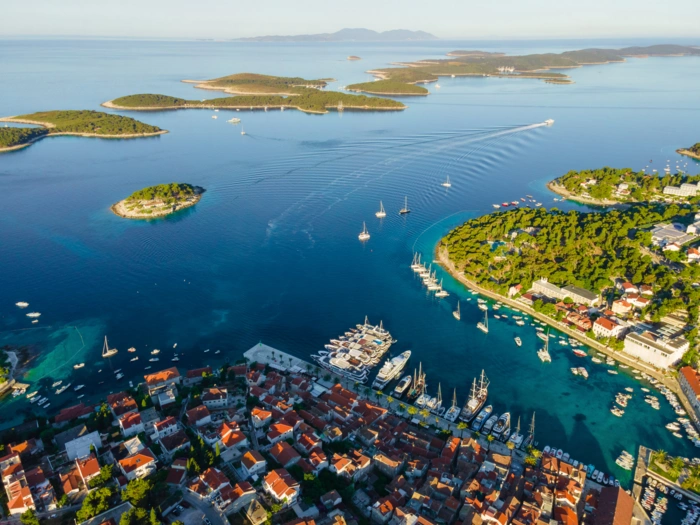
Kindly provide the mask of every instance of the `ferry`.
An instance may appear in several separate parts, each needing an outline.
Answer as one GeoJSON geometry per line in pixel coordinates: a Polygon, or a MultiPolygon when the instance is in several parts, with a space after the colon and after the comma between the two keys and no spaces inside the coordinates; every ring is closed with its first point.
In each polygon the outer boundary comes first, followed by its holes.
{"type": "Polygon", "coordinates": [[[510,431],[510,421],[511,417],[509,412],[506,412],[499,417],[496,423],[493,428],[492,434],[498,439],[500,440],[505,433],[510,431]]]}
{"type": "Polygon", "coordinates": [[[483,369],[482,371],[478,387],[476,377],[473,381],[470,395],[459,416],[460,420],[467,423],[471,422],[483,407],[487,399],[488,395],[489,379],[485,376],[485,372],[483,369]]]}
{"type": "Polygon", "coordinates": [[[387,360],[379,371],[372,385],[372,388],[382,389],[392,380],[402,372],[408,361],[411,355],[411,351],[407,350],[396,357],[387,360]]]}
{"type": "Polygon", "coordinates": [[[493,408],[490,404],[482,410],[474,420],[472,424],[472,429],[476,431],[480,431],[486,421],[492,412],[493,408]]]}
{"type": "Polygon", "coordinates": [[[411,384],[412,380],[411,375],[407,375],[402,378],[399,382],[394,389],[394,397],[401,398],[407,391],[411,384]]]}

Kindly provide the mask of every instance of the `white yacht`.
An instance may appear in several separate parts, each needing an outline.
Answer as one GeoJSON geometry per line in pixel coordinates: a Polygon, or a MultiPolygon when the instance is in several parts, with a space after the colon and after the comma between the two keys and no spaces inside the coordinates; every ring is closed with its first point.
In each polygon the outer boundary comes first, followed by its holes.
{"type": "Polygon", "coordinates": [[[522,342],[521,338],[517,337],[514,338],[516,344],[518,347],[522,346],[522,342]]]}
{"type": "Polygon", "coordinates": [[[392,380],[399,375],[406,365],[411,355],[411,351],[407,350],[396,357],[387,360],[379,371],[372,385],[373,388],[382,389],[392,380]]]}
{"type": "Polygon", "coordinates": [[[363,222],[363,230],[359,235],[358,237],[360,241],[365,241],[369,239],[370,235],[367,230],[365,222],[363,222]]]}
{"type": "Polygon", "coordinates": [[[80,369],[84,367],[85,365],[85,363],[78,363],[73,366],[74,369],[80,369]]]}
{"type": "Polygon", "coordinates": [[[386,217],[386,213],[384,208],[383,205],[382,201],[380,201],[380,210],[374,214],[378,218],[382,218],[386,217]]]}
{"type": "Polygon", "coordinates": [[[16,306],[20,308],[25,308],[29,306],[29,303],[25,302],[18,302],[17,301],[16,306]]]}
{"type": "Polygon", "coordinates": [[[41,313],[37,312],[29,312],[31,313],[27,313],[26,316],[32,318],[37,318],[41,316],[41,313]]]}
{"type": "Polygon", "coordinates": [[[241,122],[241,119],[237,118],[234,117],[227,121],[229,123],[236,124],[241,122]]]}
{"type": "Polygon", "coordinates": [[[451,187],[451,183],[448,175],[446,179],[441,185],[446,188],[450,188],[451,187]]]}
{"type": "Polygon", "coordinates": [[[159,349],[155,349],[151,351],[152,356],[153,355],[156,355],[160,353],[160,350],[159,349]]]}
{"type": "Polygon", "coordinates": [[[477,328],[483,332],[488,334],[488,313],[486,310],[485,313],[484,321],[482,322],[477,323],[477,328]]]}
{"type": "Polygon", "coordinates": [[[455,422],[459,416],[461,410],[459,406],[457,406],[457,402],[456,389],[455,389],[453,394],[453,398],[452,405],[447,411],[444,416],[447,420],[451,422],[455,422]]]}

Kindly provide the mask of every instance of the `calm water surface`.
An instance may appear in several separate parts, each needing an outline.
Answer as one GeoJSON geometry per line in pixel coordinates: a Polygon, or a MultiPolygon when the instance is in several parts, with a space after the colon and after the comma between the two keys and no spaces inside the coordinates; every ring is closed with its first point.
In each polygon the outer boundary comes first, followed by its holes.
{"type": "MultiPolygon", "coordinates": [[[[447,300],[428,296],[409,268],[414,249],[429,257],[439,237],[466,219],[493,211],[491,204],[531,194],[548,206],[555,204],[545,182],[570,170],[605,166],[662,169],[668,160],[698,174],[700,165],[676,154],[674,149],[699,141],[700,58],[656,58],[571,70],[574,85],[558,86],[536,81],[488,78],[442,79],[426,98],[408,98],[405,112],[308,115],[295,111],[237,112],[248,135],[225,122],[233,114],[221,110],[216,121],[207,110],[126,114],[171,131],[157,138],[119,141],[61,137],[46,139],[22,151],[0,156],[0,344],[29,345],[35,360],[26,380],[46,384],[60,379],[85,385],[86,400],[96,400],[142,377],[145,366],[167,367],[174,352],[181,353],[180,369],[234,361],[258,340],[305,358],[364,317],[383,322],[399,341],[395,351],[413,350],[411,368],[422,361],[432,391],[440,384],[447,400],[455,387],[462,404],[473,377],[484,368],[491,381],[490,399],[498,413],[508,409],[525,424],[536,410],[538,443],[556,446],[627,481],[631,477],[613,464],[620,452],[643,444],[692,457],[695,449],[687,441],[674,438],[663,426],[675,417],[666,403],[656,412],[643,402],[638,382],[623,370],[615,377],[588,360],[589,381],[572,376],[568,368],[585,364],[566,347],[552,346],[553,363],[544,366],[535,356],[539,341],[532,326],[518,327],[511,320],[492,320],[488,336],[474,327],[482,316],[470,294],[446,275],[447,300]],[[112,215],[108,206],[143,186],[172,181],[191,182],[209,190],[198,206],[161,221],[129,222],[112,215]],[[608,412],[616,393],[629,385],[637,392],[621,420],[608,412]],[[121,352],[107,364],[99,357],[104,334],[121,352]],[[43,315],[35,326],[13,304],[24,300],[43,315]],[[365,220],[372,238],[363,245],[356,238],[365,220]],[[381,199],[389,215],[382,222],[373,217],[381,199]],[[149,350],[161,348],[160,363],[147,363],[149,350]],[[413,213],[397,215],[406,195],[413,213]],[[111,372],[119,367],[128,375],[120,384],[111,372]],[[553,128],[531,126],[548,118],[556,119],[553,128]],[[450,314],[461,299],[462,323],[450,314]],[[439,185],[448,174],[454,186],[447,190],[439,185]],[[132,363],[129,347],[136,346],[140,360],[132,363]],[[517,334],[524,340],[520,349],[512,341],[517,334]],[[82,371],[71,366],[85,361],[82,371]]],[[[222,43],[0,40],[3,69],[1,116],[53,109],[99,109],[100,102],[131,93],[160,93],[193,98],[220,96],[179,82],[183,78],[209,78],[242,71],[338,79],[335,87],[369,79],[365,71],[395,61],[442,56],[453,48],[475,48],[525,53],[633,43],[495,42],[432,42],[427,44],[291,46],[222,43]],[[348,54],[360,54],[362,62],[345,61],[348,54]]],[[[4,399],[2,426],[18,422],[32,404],[4,399]]],[[[76,401],[72,391],[51,399],[51,412],[76,401]]]]}

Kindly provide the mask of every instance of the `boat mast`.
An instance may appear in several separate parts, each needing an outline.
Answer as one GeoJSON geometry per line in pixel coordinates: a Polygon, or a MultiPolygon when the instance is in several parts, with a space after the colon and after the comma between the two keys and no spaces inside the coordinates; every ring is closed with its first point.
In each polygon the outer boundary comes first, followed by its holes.
{"type": "Polygon", "coordinates": [[[520,429],[520,417],[519,415],[516,429],[516,435],[519,435],[520,429]]]}
{"type": "Polygon", "coordinates": [[[438,404],[439,406],[442,402],[441,389],[441,385],[439,382],[438,390],[438,394],[437,398],[438,400],[438,404]]]}
{"type": "Polygon", "coordinates": [[[533,411],[532,421],[531,421],[529,433],[529,438],[530,444],[534,444],[535,421],[535,412],[533,411]]]}
{"type": "Polygon", "coordinates": [[[109,349],[108,345],[107,336],[105,336],[103,349],[102,353],[102,357],[105,357],[107,354],[109,349]]]}
{"type": "Polygon", "coordinates": [[[456,388],[454,389],[453,398],[452,406],[454,409],[457,405],[457,399],[456,392],[456,388]]]}

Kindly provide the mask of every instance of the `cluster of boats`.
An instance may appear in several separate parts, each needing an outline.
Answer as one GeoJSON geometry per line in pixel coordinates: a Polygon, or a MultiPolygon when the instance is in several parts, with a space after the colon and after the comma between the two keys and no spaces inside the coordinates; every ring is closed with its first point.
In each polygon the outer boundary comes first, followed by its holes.
{"type": "Polygon", "coordinates": [[[620,455],[615,461],[617,465],[625,470],[631,470],[634,466],[634,456],[627,451],[623,450],[620,455]]]}
{"type": "Polygon", "coordinates": [[[500,204],[493,204],[492,206],[497,209],[504,208],[511,206],[515,207],[521,204],[521,202],[526,203],[525,206],[530,207],[530,203],[535,203],[535,207],[539,207],[542,206],[542,202],[537,202],[535,198],[531,195],[526,195],[526,197],[521,197],[519,201],[515,200],[510,202],[504,202],[500,204]]]}
{"type": "Polygon", "coordinates": [[[427,290],[435,293],[435,296],[441,298],[449,296],[449,293],[443,289],[442,278],[438,284],[436,273],[437,272],[432,270],[432,263],[427,267],[420,261],[421,255],[417,253],[412,258],[411,268],[422,280],[423,285],[427,288],[427,290]]]}
{"type": "Polygon", "coordinates": [[[601,470],[596,469],[594,464],[587,465],[572,458],[569,453],[565,452],[561,449],[557,449],[548,445],[543,448],[543,453],[557,458],[563,461],[571,464],[576,468],[580,468],[585,472],[587,477],[593,481],[597,482],[604,485],[620,487],[620,482],[611,475],[607,475],[601,470]]]}
{"type": "Polygon", "coordinates": [[[662,519],[668,507],[668,498],[664,495],[658,496],[655,489],[647,485],[641,498],[641,503],[644,509],[651,513],[651,520],[654,525],[659,525],[662,523],[662,519]]]}
{"type": "Polygon", "coordinates": [[[579,375],[583,377],[584,379],[588,379],[589,375],[588,370],[584,367],[573,367],[569,370],[575,375],[579,375]]]}
{"type": "MultiPolygon", "coordinates": [[[[32,319],[32,324],[36,324],[39,322],[38,319],[41,315],[41,313],[39,312],[31,312],[26,314],[26,316],[32,319]]],[[[16,306],[21,309],[27,308],[29,305],[29,303],[22,301],[15,303],[16,306]]]]}
{"type": "Polygon", "coordinates": [[[329,344],[325,344],[325,349],[310,357],[321,367],[337,375],[362,384],[367,382],[370,370],[378,364],[384,355],[396,341],[384,327],[381,321],[379,325],[371,325],[366,316],[364,324],[357,324],[356,328],[352,328],[336,339],[331,339],[329,344]]]}

